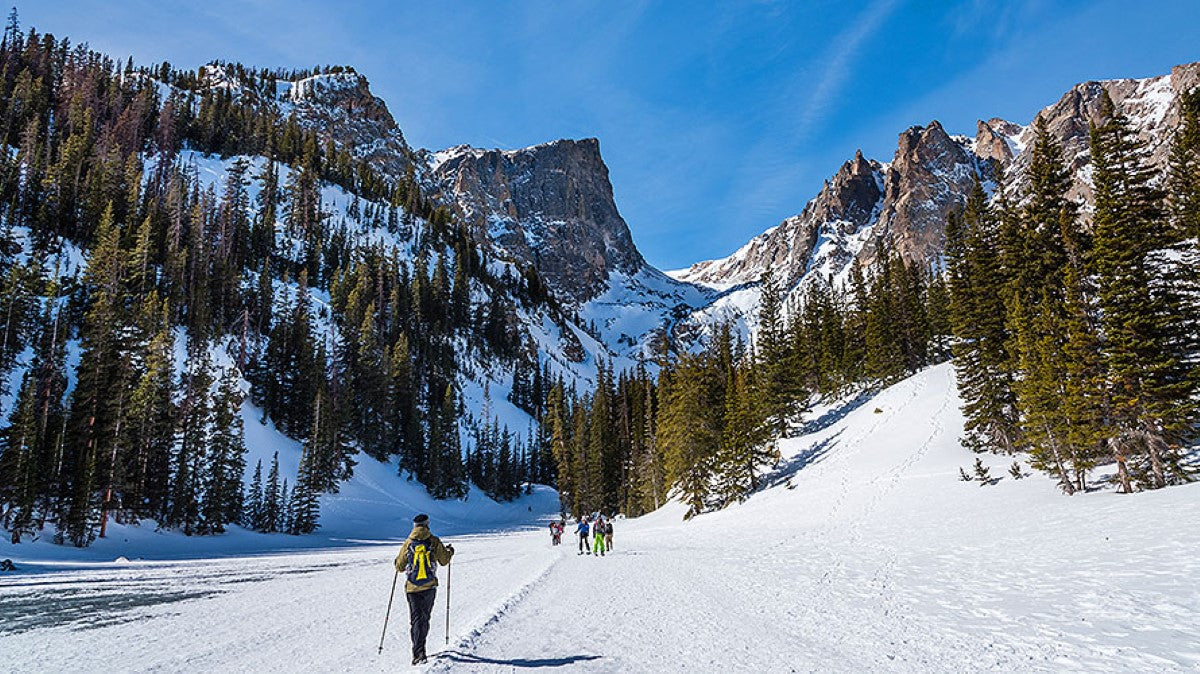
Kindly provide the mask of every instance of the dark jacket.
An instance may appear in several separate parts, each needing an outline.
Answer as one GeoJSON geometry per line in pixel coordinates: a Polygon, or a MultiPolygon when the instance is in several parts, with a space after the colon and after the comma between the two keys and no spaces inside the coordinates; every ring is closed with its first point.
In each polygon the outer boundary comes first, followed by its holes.
{"type": "MultiPolygon", "coordinates": [[[[403,545],[395,561],[395,567],[399,573],[405,573],[409,549],[414,540],[426,541],[435,564],[444,565],[449,564],[453,555],[453,551],[445,546],[437,537],[432,535],[427,527],[422,525],[414,525],[412,532],[403,545]]],[[[433,588],[438,585],[435,566],[433,570],[434,577],[428,585],[418,586],[406,580],[406,593],[419,592],[433,588]]]]}

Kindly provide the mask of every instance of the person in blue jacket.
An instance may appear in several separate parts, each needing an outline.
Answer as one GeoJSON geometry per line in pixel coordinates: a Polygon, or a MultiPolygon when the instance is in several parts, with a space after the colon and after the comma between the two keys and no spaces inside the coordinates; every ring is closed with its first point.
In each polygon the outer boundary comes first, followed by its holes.
{"type": "Polygon", "coordinates": [[[579,536],[579,554],[581,555],[587,552],[590,554],[589,537],[589,523],[587,518],[580,518],[576,531],[579,536]]]}

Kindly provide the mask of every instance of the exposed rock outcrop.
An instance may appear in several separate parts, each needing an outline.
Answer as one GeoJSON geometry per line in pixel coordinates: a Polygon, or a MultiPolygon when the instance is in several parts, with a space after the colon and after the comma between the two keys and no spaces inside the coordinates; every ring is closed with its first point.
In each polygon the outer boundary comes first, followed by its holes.
{"type": "Polygon", "coordinates": [[[803,211],[753,239],[730,257],[719,260],[700,262],[674,276],[682,280],[719,286],[728,286],[758,281],[765,269],[775,270],[781,283],[789,287],[822,261],[831,266],[844,265],[852,253],[838,244],[873,223],[882,205],[884,194],[884,168],[877,162],[867,160],[859,150],[852,160],[845,162],[831,180],[827,181],[818,195],[806,205],[803,211]],[[832,259],[821,261],[813,260],[818,241],[823,238],[830,243],[826,251],[832,259]]]}
{"type": "MultiPolygon", "coordinates": [[[[1005,189],[1019,198],[1035,135],[1034,123],[1024,126],[998,118],[978,122],[974,139],[949,135],[938,122],[911,128],[900,134],[897,150],[890,164],[882,165],[861,159],[861,153],[841,168],[801,213],[756,237],[728,258],[703,262],[674,274],[676,278],[722,287],[755,281],[768,267],[800,289],[817,274],[844,280],[851,264],[871,264],[877,242],[886,242],[909,261],[935,265],[943,253],[945,224],[949,213],[963,205],[976,178],[990,187],[1002,175],[1005,189]],[[873,193],[867,185],[851,190],[852,167],[870,164],[881,185],[872,215],[863,219],[862,213],[873,193]]],[[[1088,141],[1089,125],[1100,120],[1101,96],[1106,89],[1117,110],[1126,115],[1147,148],[1149,162],[1160,168],[1165,165],[1178,119],[1178,95],[1200,85],[1200,62],[1174,67],[1170,75],[1140,79],[1124,79],[1080,83],[1039,113],[1048,131],[1059,141],[1074,183],[1068,196],[1081,203],[1084,220],[1090,211],[1091,193],[1088,141]]]]}
{"type": "Polygon", "coordinates": [[[603,291],[612,271],[633,275],[646,266],[615,203],[607,167],[601,158],[598,140],[594,139],[561,140],[520,150],[483,150],[462,146],[433,154],[430,165],[437,196],[452,206],[484,244],[499,246],[514,260],[533,264],[551,289],[562,298],[582,303],[603,291]]]}

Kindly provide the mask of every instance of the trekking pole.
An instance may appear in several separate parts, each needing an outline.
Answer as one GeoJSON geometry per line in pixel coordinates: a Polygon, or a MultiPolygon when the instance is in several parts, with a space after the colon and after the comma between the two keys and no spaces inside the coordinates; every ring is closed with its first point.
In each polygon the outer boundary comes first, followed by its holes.
{"type": "Polygon", "coordinates": [[[395,572],[392,585],[386,614],[378,650],[378,654],[382,653],[387,626],[394,597],[394,594],[398,578],[399,571],[398,568],[395,572]]]}
{"type": "Polygon", "coordinates": [[[451,564],[447,562],[446,595],[446,612],[445,635],[445,644],[448,645],[449,641],[450,609],[450,588],[451,568],[451,564]]]}

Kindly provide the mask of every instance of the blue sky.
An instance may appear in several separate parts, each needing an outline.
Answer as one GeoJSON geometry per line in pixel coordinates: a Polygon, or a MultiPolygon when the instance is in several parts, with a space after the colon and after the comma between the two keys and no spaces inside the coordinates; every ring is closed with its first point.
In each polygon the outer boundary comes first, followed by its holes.
{"type": "Polygon", "coordinates": [[[121,57],[193,68],[215,58],[262,66],[352,65],[368,77],[413,145],[435,149],[463,143],[484,147],[521,147],[561,137],[599,137],[620,209],[647,259],[665,270],[728,254],[753,236],[799,210],[858,147],[872,158],[891,160],[899,131],[937,118],[953,133],[974,133],[976,119],[1000,116],[1023,124],[1080,80],[1165,74],[1173,64],[1200,60],[1200,1],[919,0],[690,2],[581,2],[572,0],[464,2],[302,2],[290,0],[171,2],[164,0],[42,1],[18,3],[22,22],[121,57]]]}

